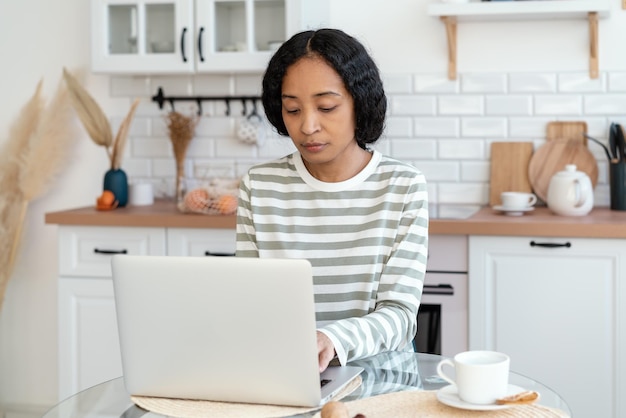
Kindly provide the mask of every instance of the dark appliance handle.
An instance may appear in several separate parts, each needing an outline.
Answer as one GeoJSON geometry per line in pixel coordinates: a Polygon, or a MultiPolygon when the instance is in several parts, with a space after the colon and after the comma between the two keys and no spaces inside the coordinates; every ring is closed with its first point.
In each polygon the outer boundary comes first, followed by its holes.
{"type": "Polygon", "coordinates": [[[436,285],[424,285],[422,295],[443,295],[450,296],[454,295],[454,287],[449,284],[440,284],[436,285]]]}

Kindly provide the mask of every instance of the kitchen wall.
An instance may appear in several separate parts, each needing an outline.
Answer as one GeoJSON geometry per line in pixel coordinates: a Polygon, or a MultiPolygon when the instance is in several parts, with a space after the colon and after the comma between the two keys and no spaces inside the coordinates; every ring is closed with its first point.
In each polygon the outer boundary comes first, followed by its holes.
{"type": "MultiPolygon", "coordinates": [[[[330,23],[359,37],[371,51],[383,73],[390,103],[388,127],[377,148],[391,155],[411,161],[426,173],[432,201],[449,204],[483,205],[488,201],[489,143],[498,140],[526,140],[541,143],[548,120],[585,120],[592,135],[605,140],[610,120],[626,124],[626,56],[623,52],[623,41],[626,37],[626,12],[620,8],[621,0],[611,0],[612,17],[600,21],[600,78],[592,81],[588,76],[588,34],[586,20],[519,22],[460,23],[458,29],[458,81],[447,80],[447,46],[442,22],[425,14],[429,0],[395,0],[391,3],[383,0],[344,0],[331,2],[330,23]]],[[[149,99],[161,85],[167,94],[258,94],[261,74],[152,77],[111,77],[89,73],[89,2],[82,0],[25,0],[18,2],[0,2],[0,42],[2,99],[0,103],[0,141],[6,140],[10,125],[33,92],[38,81],[44,79],[44,93],[50,97],[59,81],[62,67],[85,70],[85,84],[117,126],[135,96],[144,99],[137,113],[123,166],[134,181],[152,181],[158,193],[171,192],[174,164],[162,112],[149,99]]],[[[92,143],[83,130],[70,153],[70,162],[44,196],[32,203],[29,209],[21,254],[0,315],[0,403],[6,411],[40,411],[57,402],[56,274],[57,266],[56,227],[42,223],[45,212],[93,204],[101,189],[102,176],[108,165],[104,150],[92,143]]],[[[239,116],[237,104],[233,104],[233,118],[225,117],[222,103],[204,105],[205,110],[189,153],[188,169],[191,173],[195,164],[204,164],[240,175],[250,164],[278,156],[290,150],[289,141],[270,133],[262,146],[251,146],[237,140],[233,135],[239,116]]],[[[608,205],[606,167],[600,148],[590,145],[600,164],[600,178],[595,197],[599,205],[608,205]]],[[[194,111],[181,104],[176,110],[194,111]]]]}
{"type": "MultiPolygon", "coordinates": [[[[589,135],[605,140],[608,122],[626,119],[626,72],[603,72],[600,78],[591,80],[586,71],[507,72],[506,71],[462,73],[458,80],[450,80],[441,72],[420,72],[383,75],[390,106],[386,132],[376,147],[385,153],[411,162],[425,172],[430,185],[430,199],[441,207],[460,205],[483,205],[488,201],[489,163],[490,144],[494,141],[531,141],[539,145],[543,143],[547,122],[554,120],[584,120],[588,125],[589,135]]],[[[235,75],[160,78],[138,77],[113,77],[111,95],[122,97],[146,97],[142,115],[136,118],[131,133],[131,144],[123,165],[133,182],[151,182],[160,196],[173,196],[175,169],[163,113],[148,97],[162,86],[168,94],[176,95],[214,91],[208,94],[259,94],[261,75],[235,75]]],[[[237,140],[235,133],[242,117],[240,103],[231,103],[231,116],[225,116],[225,105],[219,102],[206,105],[187,156],[186,172],[188,176],[216,175],[241,176],[252,163],[283,155],[292,150],[289,139],[278,136],[267,126],[264,140],[256,146],[237,140]]],[[[600,175],[595,193],[596,206],[608,206],[607,164],[602,148],[590,142],[589,147],[597,157],[600,175]]],[[[188,114],[196,112],[195,105],[177,105],[177,109],[188,114]]]]}

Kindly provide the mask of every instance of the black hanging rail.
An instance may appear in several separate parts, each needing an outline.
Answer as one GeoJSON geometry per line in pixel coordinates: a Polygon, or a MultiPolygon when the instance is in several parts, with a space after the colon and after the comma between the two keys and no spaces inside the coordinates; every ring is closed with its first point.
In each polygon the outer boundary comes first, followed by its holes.
{"type": "Polygon", "coordinates": [[[247,112],[246,107],[246,102],[251,101],[255,110],[256,110],[256,101],[261,100],[261,96],[165,96],[161,87],[158,87],[157,94],[152,97],[152,101],[157,102],[159,109],[163,109],[164,103],[168,102],[173,110],[175,111],[174,102],[179,101],[189,101],[196,102],[198,109],[198,115],[202,115],[202,101],[224,101],[226,105],[226,116],[230,116],[230,101],[241,101],[243,105],[243,109],[242,114],[245,116],[247,112]]]}

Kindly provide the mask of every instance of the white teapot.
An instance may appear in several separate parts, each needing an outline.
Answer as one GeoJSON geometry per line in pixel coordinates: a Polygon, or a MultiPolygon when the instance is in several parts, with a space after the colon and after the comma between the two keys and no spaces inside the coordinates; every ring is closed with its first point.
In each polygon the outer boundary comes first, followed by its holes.
{"type": "Polygon", "coordinates": [[[557,172],[551,179],[548,187],[547,198],[547,205],[556,215],[573,216],[582,216],[587,214],[592,210],[594,197],[592,184],[588,175],[581,171],[577,171],[576,165],[572,164],[567,164],[564,171],[557,172]]]}

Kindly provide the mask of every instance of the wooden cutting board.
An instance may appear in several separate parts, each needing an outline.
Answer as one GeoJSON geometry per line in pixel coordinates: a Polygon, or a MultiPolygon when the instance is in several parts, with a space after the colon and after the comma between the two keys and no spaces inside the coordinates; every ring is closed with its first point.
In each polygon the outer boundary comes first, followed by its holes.
{"type": "Polygon", "coordinates": [[[528,175],[528,169],[533,150],[533,146],[532,142],[492,142],[491,147],[490,195],[489,202],[491,206],[497,205],[501,205],[500,194],[505,191],[510,191],[531,192],[532,190],[528,175]]]}
{"type": "Polygon", "coordinates": [[[534,193],[545,202],[547,197],[547,192],[550,180],[554,174],[565,169],[565,165],[570,164],[576,164],[577,170],[585,172],[589,176],[593,186],[595,188],[598,178],[598,168],[596,159],[583,142],[575,140],[565,139],[553,139],[548,141],[535,152],[530,161],[528,169],[528,176],[533,189],[534,193]]]}
{"type": "Polygon", "coordinates": [[[547,123],[547,128],[546,137],[548,141],[554,139],[568,139],[581,142],[586,146],[587,144],[587,139],[585,135],[587,131],[587,123],[583,121],[563,122],[555,121],[547,123]]]}

